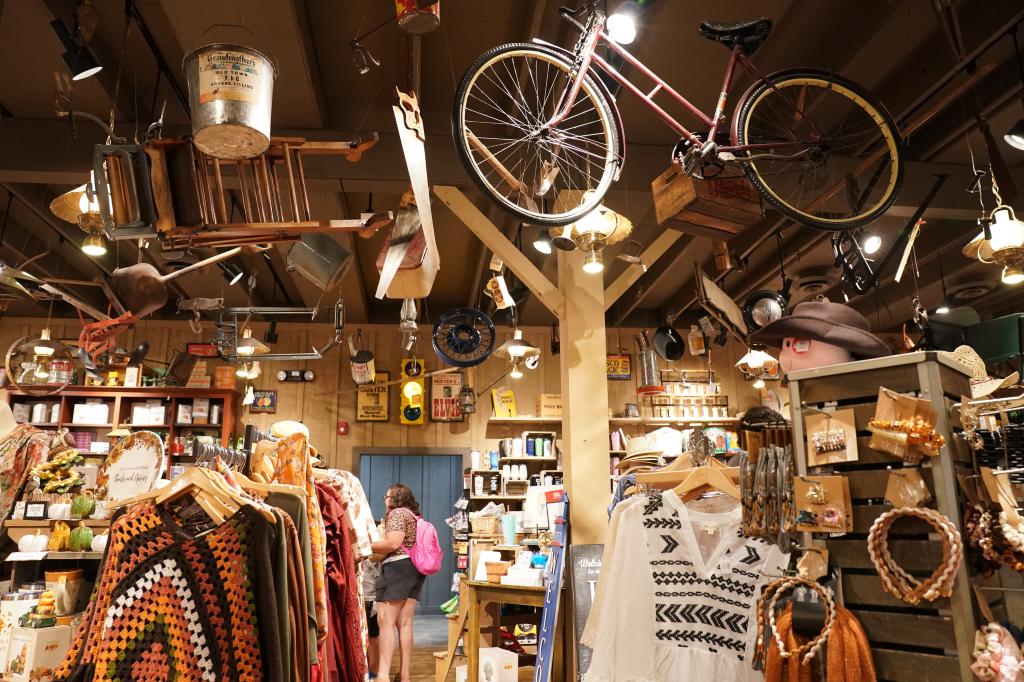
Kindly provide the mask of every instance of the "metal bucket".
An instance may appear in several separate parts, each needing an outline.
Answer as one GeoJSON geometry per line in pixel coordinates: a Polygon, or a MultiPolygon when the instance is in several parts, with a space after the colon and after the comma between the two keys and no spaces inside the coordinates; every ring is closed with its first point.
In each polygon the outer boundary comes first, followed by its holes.
{"type": "Polygon", "coordinates": [[[182,63],[188,84],[194,145],[203,152],[218,159],[237,159],[252,158],[265,152],[269,145],[274,80],[277,74],[276,68],[269,58],[252,48],[224,43],[216,43],[199,47],[187,53],[182,63]]]}
{"type": "Polygon", "coordinates": [[[300,240],[294,243],[286,257],[287,269],[298,273],[325,291],[331,290],[337,286],[353,262],[353,255],[328,235],[320,233],[309,233],[301,236],[300,240]]]}

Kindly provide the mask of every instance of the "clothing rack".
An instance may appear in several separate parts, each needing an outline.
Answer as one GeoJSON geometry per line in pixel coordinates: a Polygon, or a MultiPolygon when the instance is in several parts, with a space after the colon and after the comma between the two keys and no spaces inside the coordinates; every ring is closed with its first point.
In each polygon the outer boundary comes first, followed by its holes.
{"type": "Polygon", "coordinates": [[[251,453],[255,444],[261,441],[266,441],[275,442],[279,439],[268,432],[264,432],[252,424],[246,424],[245,429],[243,443],[243,448],[246,453],[251,453]]]}
{"type": "Polygon", "coordinates": [[[215,444],[204,442],[194,442],[192,448],[192,453],[196,461],[196,466],[211,467],[218,455],[227,467],[236,470],[243,470],[248,468],[248,452],[215,444]]]}

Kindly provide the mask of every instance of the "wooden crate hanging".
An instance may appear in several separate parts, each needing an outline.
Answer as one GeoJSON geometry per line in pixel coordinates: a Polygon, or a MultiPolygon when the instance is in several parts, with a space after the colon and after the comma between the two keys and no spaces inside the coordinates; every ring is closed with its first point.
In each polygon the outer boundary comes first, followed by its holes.
{"type": "Polygon", "coordinates": [[[687,176],[678,164],[674,164],[651,183],[656,217],[658,224],[687,233],[723,241],[728,241],[759,222],[763,216],[760,197],[756,191],[745,178],[735,177],[711,180],[701,180],[687,176]]]}

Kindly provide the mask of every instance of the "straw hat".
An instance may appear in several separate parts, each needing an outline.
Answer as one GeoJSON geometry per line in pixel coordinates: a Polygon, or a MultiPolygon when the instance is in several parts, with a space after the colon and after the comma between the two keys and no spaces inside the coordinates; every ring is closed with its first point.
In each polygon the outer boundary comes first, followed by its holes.
{"type": "Polygon", "coordinates": [[[646,455],[652,455],[661,456],[662,450],[656,446],[654,440],[644,436],[633,436],[627,443],[625,460],[634,459],[646,455]]]}
{"type": "Polygon", "coordinates": [[[282,420],[272,424],[271,429],[271,434],[277,438],[286,438],[297,433],[302,433],[308,440],[309,436],[309,429],[303,423],[292,420],[282,420]]]}
{"type": "Polygon", "coordinates": [[[984,361],[976,351],[970,345],[961,345],[951,352],[940,351],[940,354],[964,366],[971,373],[970,386],[972,399],[983,398],[990,395],[1000,389],[1017,384],[1019,380],[1019,372],[1014,372],[1004,378],[994,378],[988,374],[984,361]]]}

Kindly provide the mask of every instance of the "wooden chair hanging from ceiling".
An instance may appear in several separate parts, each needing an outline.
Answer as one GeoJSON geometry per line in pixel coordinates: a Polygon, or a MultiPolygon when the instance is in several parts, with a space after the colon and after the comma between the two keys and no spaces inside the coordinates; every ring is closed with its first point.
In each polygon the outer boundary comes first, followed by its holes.
{"type": "MultiPolygon", "coordinates": [[[[353,163],[378,142],[378,134],[372,133],[353,141],[312,141],[299,137],[273,137],[267,151],[255,158],[242,160],[220,160],[202,153],[186,139],[158,139],[145,144],[145,151],[151,166],[151,182],[157,218],[156,230],[164,249],[232,246],[297,241],[302,234],[320,232],[361,232],[365,237],[391,222],[388,213],[375,214],[367,219],[317,219],[312,216],[306,182],[304,159],[309,157],[342,156],[353,163]],[[234,221],[236,211],[242,215],[242,221],[234,221]],[[228,181],[235,185],[233,193],[228,181]]],[[[110,183],[110,194],[117,223],[117,207],[131,205],[132,188],[125,183],[110,183]]]]}

